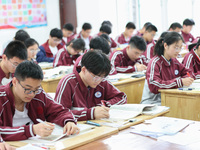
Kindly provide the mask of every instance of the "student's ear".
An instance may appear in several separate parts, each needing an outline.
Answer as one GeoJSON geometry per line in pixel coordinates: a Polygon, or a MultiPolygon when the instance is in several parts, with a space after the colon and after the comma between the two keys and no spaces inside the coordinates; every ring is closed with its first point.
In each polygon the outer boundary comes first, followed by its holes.
{"type": "Polygon", "coordinates": [[[7,60],[7,57],[4,53],[2,56],[2,60],[5,60],[3,61],[7,60]]]}
{"type": "Polygon", "coordinates": [[[16,77],[13,77],[12,82],[14,87],[16,87],[16,84],[18,81],[16,77]]]}
{"type": "Polygon", "coordinates": [[[69,43],[71,44],[68,46],[72,47],[73,43],[69,43]]]}
{"type": "Polygon", "coordinates": [[[82,71],[84,75],[86,71],[86,67],[84,65],[81,69],[81,73],[82,71]]]}
{"type": "Polygon", "coordinates": [[[167,43],[164,43],[164,49],[167,49],[168,47],[167,43]]]}

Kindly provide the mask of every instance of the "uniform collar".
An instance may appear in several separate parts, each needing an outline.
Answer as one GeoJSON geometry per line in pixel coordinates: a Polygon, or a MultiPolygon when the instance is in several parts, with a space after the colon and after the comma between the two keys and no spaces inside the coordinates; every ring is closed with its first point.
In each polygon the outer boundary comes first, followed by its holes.
{"type": "Polygon", "coordinates": [[[74,73],[80,86],[81,90],[85,90],[84,91],[88,89],[88,87],[86,87],[79,74],[78,71],[75,71],[74,73]]]}
{"type": "Polygon", "coordinates": [[[169,60],[169,61],[163,56],[165,55],[161,55],[160,57],[163,61],[166,66],[170,66],[171,65],[172,59],[169,60]]]}
{"type": "Polygon", "coordinates": [[[127,52],[126,48],[127,50],[127,47],[122,50],[123,53],[125,58],[129,61],[131,60],[128,55],[127,52]]]}

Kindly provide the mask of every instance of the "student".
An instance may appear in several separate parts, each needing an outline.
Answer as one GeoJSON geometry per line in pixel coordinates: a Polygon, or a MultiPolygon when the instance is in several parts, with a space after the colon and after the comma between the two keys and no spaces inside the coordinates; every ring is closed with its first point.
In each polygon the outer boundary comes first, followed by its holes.
{"type": "Polygon", "coordinates": [[[111,30],[112,29],[112,25],[113,26],[111,22],[108,20],[104,20],[101,25],[101,26],[106,25],[110,26],[111,30]]]}
{"type": "Polygon", "coordinates": [[[74,31],[74,26],[70,23],[68,23],[64,25],[62,29],[63,36],[62,41],[63,45],[65,45],[70,42],[70,41],[74,39],[75,34],[73,33],[74,31]]]}
{"type": "Polygon", "coordinates": [[[171,24],[168,31],[172,31],[176,32],[181,33],[182,25],[180,23],[176,22],[175,22],[171,24]]]}
{"type": "Polygon", "coordinates": [[[5,85],[11,81],[12,79],[12,74],[15,73],[15,70],[18,65],[22,62],[27,59],[27,50],[25,46],[22,42],[15,40],[17,41],[11,41],[7,46],[2,57],[2,60],[0,64],[0,85],[5,85]]]}
{"type": "Polygon", "coordinates": [[[4,141],[16,141],[28,139],[29,137],[33,137],[37,135],[44,137],[51,135],[54,128],[54,123],[59,125],[63,127],[63,133],[67,133],[67,135],[75,134],[78,129],[75,123],[75,119],[73,115],[69,109],[65,108],[65,109],[59,104],[54,102],[52,98],[41,89],[41,82],[43,79],[43,74],[42,70],[38,65],[31,61],[25,61],[18,65],[16,69],[15,76],[12,81],[8,84],[0,87],[0,92],[5,94],[0,94],[0,109],[2,110],[0,116],[0,129],[1,135],[4,141]],[[35,119],[40,119],[47,122],[45,123],[40,123],[35,119]]]}
{"type": "Polygon", "coordinates": [[[61,42],[63,35],[61,30],[56,28],[55,28],[51,30],[50,33],[49,39],[43,44],[39,47],[40,51],[37,54],[37,59],[36,57],[37,62],[53,62],[54,59],[56,54],[57,53],[59,49],[63,48],[64,46],[61,42]]]}
{"type": "Polygon", "coordinates": [[[189,51],[191,51],[187,54],[185,56],[183,60],[183,62],[184,66],[188,69],[191,69],[193,74],[195,78],[195,79],[199,79],[200,77],[200,40],[197,41],[199,42],[189,45],[189,51]]]}
{"type": "Polygon", "coordinates": [[[84,23],[82,27],[82,31],[74,37],[76,38],[80,38],[84,40],[86,49],[89,49],[89,45],[90,41],[92,38],[92,36],[90,36],[92,28],[91,24],[89,23],[84,23]]]}
{"type": "Polygon", "coordinates": [[[27,60],[32,61],[36,63],[37,63],[35,59],[36,57],[37,52],[39,52],[39,46],[38,42],[34,39],[33,38],[29,38],[27,39],[26,39],[24,43],[25,43],[25,45],[27,48],[28,56],[27,60]]]}
{"type": "Polygon", "coordinates": [[[122,50],[119,50],[112,53],[110,57],[111,65],[112,67],[110,73],[111,75],[119,73],[129,73],[146,70],[146,66],[144,65],[139,63],[139,58],[142,53],[146,50],[146,44],[144,40],[140,37],[139,36],[135,36],[130,39],[129,44],[127,47],[122,50]]]}
{"type": "Polygon", "coordinates": [[[85,49],[85,42],[81,39],[75,39],[73,40],[68,43],[66,48],[61,48],[63,49],[59,50],[55,57],[53,64],[53,67],[62,66],[69,66],[74,64],[76,60],[80,55],[79,54],[81,51],[85,49]]]}
{"type": "Polygon", "coordinates": [[[101,34],[100,37],[104,37],[102,38],[106,39],[107,43],[108,41],[108,43],[110,47],[112,42],[110,37],[106,34],[101,34]]]}
{"type": "Polygon", "coordinates": [[[127,100],[126,95],[122,92],[121,92],[108,81],[104,78],[109,74],[111,66],[110,67],[110,62],[106,55],[101,52],[97,50],[87,52],[82,58],[81,63],[81,69],[80,73],[75,72],[62,78],[58,85],[56,92],[55,99],[58,103],[62,104],[66,108],[70,108],[73,113],[78,121],[95,119],[108,118],[109,116],[109,107],[112,105],[116,105],[125,104],[127,100]],[[103,107],[102,103],[105,105],[103,107]]]}
{"type": "Polygon", "coordinates": [[[138,30],[136,34],[138,36],[143,36],[144,32],[146,31],[146,27],[151,24],[150,22],[146,22],[143,26],[142,29],[138,30]]]}
{"type": "Polygon", "coordinates": [[[193,42],[195,39],[191,33],[190,33],[192,29],[195,24],[195,22],[191,19],[185,19],[183,22],[183,27],[181,33],[184,40],[187,45],[193,42]]]}
{"type": "Polygon", "coordinates": [[[152,42],[154,37],[156,34],[157,30],[156,26],[155,26],[151,24],[147,26],[145,31],[142,37],[143,37],[143,38],[147,44],[151,43],[152,42]]]}
{"type": "Polygon", "coordinates": [[[164,38],[160,38],[157,42],[155,46],[154,52],[156,56],[153,57],[150,61],[147,68],[146,75],[145,85],[144,86],[142,99],[141,103],[146,104],[154,104],[161,105],[161,95],[158,90],[161,89],[169,89],[181,87],[185,86],[189,86],[193,81],[194,80],[192,74],[190,70],[185,68],[183,64],[179,63],[179,62],[176,58],[180,51],[184,40],[180,34],[176,32],[170,32],[166,34],[164,38]],[[187,77],[189,73],[191,77],[187,77]]]}
{"type": "Polygon", "coordinates": [[[122,35],[117,36],[115,40],[118,45],[122,44],[129,43],[130,40],[132,36],[134,31],[136,28],[135,24],[131,22],[128,22],[126,25],[125,31],[121,34],[122,35]]]}

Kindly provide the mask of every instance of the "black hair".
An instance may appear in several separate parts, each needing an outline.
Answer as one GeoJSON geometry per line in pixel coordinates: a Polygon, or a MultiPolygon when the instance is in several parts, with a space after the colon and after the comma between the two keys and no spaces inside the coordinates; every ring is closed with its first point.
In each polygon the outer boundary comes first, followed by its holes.
{"type": "Polygon", "coordinates": [[[14,75],[18,80],[23,81],[27,78],[31,78],[41,80],[43,80],[43,72],[40,66],[32,61],[25,61],[21,63],[20,63],[17,67],[15,71],[15,74],[14,75]]]}
{"type": "Polygon", "coordinates": [[[107,34],[101,34],[100,37],[102,37],[108,41],[108,42],[112,42],[110,38],[107,34]]]}
{"type": "Polygon", "coordinates": [[[68,42],[67,46],[71,44],[72,43],[73,44],[72,47],[75,51],[78,50],[84,50],[85,48],[85,43],[83,39],[79,38],[78,39],[74,39],[69,42],[68,42]]]}
{"type": "Polygon", "coordinates": [[[145,51],[146,49],[146,43],[142,37],[136,36],[134,36],[130,39],[129,44],[131,47],[134,47],[138,49],[141,51],[145,51]]]}
{"type": "Polygon", "coordinates": [[[33,38],[29,38],[27,39],[26,39],[24,43],[27,48],[36,44],[39,46],[38,42],[34,39],[33,38]]]}
{"type": "Polygon", "coordinates": [[[110,50],[110,47],[106,39],[102,37],[98,36],[100,37],[93,38],[90,42],[89,47],[90,45],[90,49],[97,49],[102,50],[103,53],[108,54],[109,54],[110,50]]]}
{"type": "Polygon", "coordinates": [[[136,29],[136,27],[134,23],[133,22],[129,22],[126,24],[126,28],[129,29],[136,29]]]}
{"type": "Polygon", "coordinates": [[[85,54],[83,56],[81,62],[81,67],[85,66],[88,71],[94,73],[92,74],[100,76],[102,75],[107,76],[109,73],[111,69],[111,66],[110,61],[106,55],[99,50],[92,50],[94,51],[89,51],[85,54]]]}
{"type": "Polygon", "coordinates": [[[171,24],[169,28],[170,29],[176,30],[174,29],[179,28],[180,28],[181,30],[182,26],[180,23],[176,22],[175,22],[171,24]]]}
{"type": "Polygon", "coordinates": [[[63,29],[65,29],[73,32],[74,30],[74,26],[70,23],[65,23],[67,24],[63,25],[63,29]]]}
{"type": "Polygon", "coordinates": [[[197,43],[190,44],[188,47],[189,51],[190,51],[195,47],[197,50],[200,45],[200,38],[197,43]]]}
{"type": "Polygon", "coordinates": [[[164,38],[165,36],[165,35],[169,32],[165,31],[161,33],[163,34],[160,35],[160,38],[164,38]]]}
{"type": "Polygon", "coordinates": [[[150,24],[146,27],[146,31],[150,32],[154,31],[157,32],[157,30],[156,26],[155,26],[151,24],[150,24]]]}
{"type": "Polygon", "coordinates": [[[160,38],[157,42],[154,49],[154,54],[159,56],[164,55],[164,43],[166,43],[168,45],[172,45],[170,44],[176,43],[181,40],[184,42],[183,38],[179,33],[175,32],[168,32],[165,36],[164,38],[160,38]]]}
{"type": "Polygon", "coordinates": [[[62,31],[60,29],[56,28],[55,28],[50,31],[50,35],[51,37],[55,37],[59,39],[62,39],[63,35],[62,31]]]}
{"type": "Polygon", "coordinates": [[[15,41],[11,41],[7,46],[5,49],[4,53],[7,57],[9,59],[13,59],[11,58],[16,57],[22,60],[26,60],[27,58],[27,49],[23,42],[16,40],[15,41]]]}
{"type": "Polygon", "coordinates": [[[195,25],[195,23],[193,19],[187,19],[189,18],[185,19],[183,22],[183,25],[190,26],[195,25]]]}
{"type": "Polygon", "coordinates": [[[92,27],[90,23],[84,23],[82,27],[83,30],[88,30],[92,29],[92,27]]]}
{"type": "Polygon", "coordinates": [[[110,21],[106,20],[102,22],[101,26],[106,25],[110,25],[108,26],[112,27],[112,23],[110,21]]]}
{"type": "Polygon", "coordinates": [[[151,22],[147,22],[142,26],[146,29],[147,26],[151,24],[151,22]]]}
{"type": "Polygon", "coordinates": [[[20,42],[24,42],[27,38],[30,38],[29,34],[24,30],[20,29],[22,30],[18,30],[15,35],[14,39],[17,40],[22,41],[20,42]]]}
{"type": "Polygon", "coordinates": [[[108,25],[104,25],[100,27],[100,32],[104,32],[109,35],[110,33],[111,35],[112,30],[111,32],[111,27],[108,25]]]}

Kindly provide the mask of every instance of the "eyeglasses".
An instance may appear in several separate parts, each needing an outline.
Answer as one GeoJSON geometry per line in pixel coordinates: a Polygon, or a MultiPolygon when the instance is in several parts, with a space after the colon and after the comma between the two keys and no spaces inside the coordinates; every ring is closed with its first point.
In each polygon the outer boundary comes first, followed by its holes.
{"type": "Polygon", "coordinates": [[[59,39],[53,39],[52,37],[53,41],[53,42],[57,43],[61,43],[61,40],[59,39]]]}
{"type": "Polygon", "coordinates": [[[91,76],[92,78],[93,76],[93,81],[98,82],[103,80],[104,78],[105,80],[105,77],[101,77],[99,76],[93,75],[88,71],[91,76]]]}
{"type": "Polygon", "coordinates": [[[180,47],[176,46],[175,48],[174,46],[175,51],[181,51],[182,47],[180,47]]]}
{"type": "Polygon", "coordinates": [[[8,59],[10,63],[11,63],[14,68],[16,68],[19,64],[15,62],[16,63],[13,63],[8,59]]]}
{"type": "Polygon", "coordinates": [[[26,94],[30,94],[34,93],[35,95],[41,92],[43,90],[40,88],[34,91],[29,89],[27,89],[23,86],[21,84],[19,80],[18,79],[18,83],[22,86],[20,87],[24,88],[24,93],[26,94]]]}
{"type": "Polygon", "coordinates": [[[35,49],[37,50],[32,49],[28,50],[32,53],[37,53],[41,50],[39,49],[35,49]]]}

